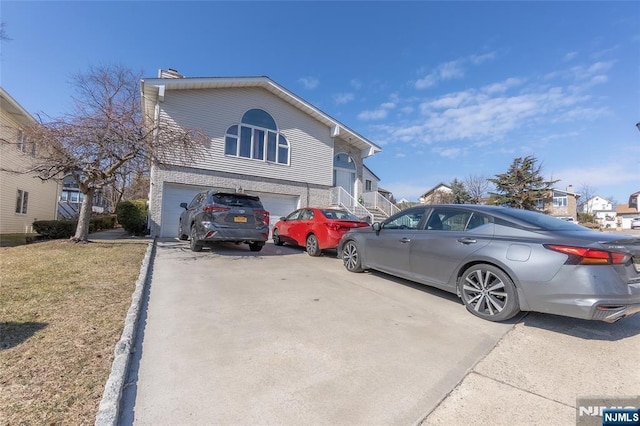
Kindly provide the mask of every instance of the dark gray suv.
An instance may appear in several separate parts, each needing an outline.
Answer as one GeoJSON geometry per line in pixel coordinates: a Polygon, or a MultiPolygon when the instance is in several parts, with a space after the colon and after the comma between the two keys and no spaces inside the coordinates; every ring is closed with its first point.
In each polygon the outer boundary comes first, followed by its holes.
{"type": "Polygon", "coordinates": [[[269,237],[269,213],[264,208],[259,197],[245,194],[220,192],[209,190],[197,194],[189,204],[181,202],[180,206],[185,209],[180,216],[178,234],[180,240],[190,240],[190,248],[194,251],[201,251],[205,243],[226,242],[247,243],[251,251],[260,251],[269,237]]]}

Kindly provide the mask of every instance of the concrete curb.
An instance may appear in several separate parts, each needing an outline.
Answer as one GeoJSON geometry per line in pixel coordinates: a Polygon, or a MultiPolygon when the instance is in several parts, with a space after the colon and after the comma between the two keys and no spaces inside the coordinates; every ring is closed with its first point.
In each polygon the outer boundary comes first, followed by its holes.
{"type": "Polygon", "coordinates": [[[132,301],[127,314],[122,334],[114,349],[114,358],[110,375],[105,385],[102,399],[100,403],[96,417],[95,426],[117,426],[119,416],[121,399],[126,381],[130,362],[133,351],[144,293],[149,281],[149,272],[156,250],[156,240],[154,239],[149,245],[142,262],[138,279],[132,297],[132,301]]]}

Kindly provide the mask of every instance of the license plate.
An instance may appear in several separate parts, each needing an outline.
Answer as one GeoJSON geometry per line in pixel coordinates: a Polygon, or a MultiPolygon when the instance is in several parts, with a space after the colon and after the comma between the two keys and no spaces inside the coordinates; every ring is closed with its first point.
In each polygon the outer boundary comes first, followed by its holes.
{"type": "Polygon", "coordinates": [[[243,216],[235,216],[234,218],[234,222],[242,223],[246,223],[247,221],[247,217],[243,216]]]}
{"type": "Polygon", "coordinates": [[[634,257],[633,260],[634,267],[636,271],[640,273],[640,257],[634,257]]]}

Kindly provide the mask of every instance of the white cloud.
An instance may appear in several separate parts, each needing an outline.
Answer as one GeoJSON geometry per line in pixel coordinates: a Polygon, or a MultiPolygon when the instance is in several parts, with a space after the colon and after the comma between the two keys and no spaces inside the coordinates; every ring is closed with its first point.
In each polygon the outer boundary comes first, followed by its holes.
{"type": "Polygon", "coordinates": [[[566,53],[563,59],[566,62],[568,62],[574,59],[578,56],[578,52],[574,51],[566,53]]]}
{"type": "Polygon", "coordinates": [[[388,114],[388,110],[382,108],[375,110],[363,111],[357,115],[358,119],[359,119],[367,121],[372,120],[378,120],[386,118],[388,114]]]}
{"type": "Polygon", "coordinates": [[[440,65],[438,68],[438,77],[442,80],[447,80],[456,79],[464,77],[464,70],[461,65],[460,61],[452,61],[440,65]]]}
{"type": "Polygon", "coordinates": [[[499,93],[503,93],[512,88],[519,86],[523,84],[525,80],[518,78],[509,78],[501,82],[491,84],[484,86],[481,90],[485,92],[490,94],[499,93]]]}
{"type": "Polygon", "coordinates": [[[491,52],[489,53],[478,55],[470,55],[468,59],[472,64],[477,65],[478,65],[493,59],[497,56],[495,52],[491,52]]]}
{"type": "Polygon", "coordinates": [[[304,77],[297,80],[302,83],[305,89],[307,89],[311,90],[317,88],[319,85],[319,80],[313,77],[304,77]]]}
{"type": "Polygon", "coordinates": [[[416,81],[415,86],[418,89],[427,89],[432,87],[436,85],[437,83],[437,79],[435,75],[434,74],[430,74],[416,81]]]}
{"type": "Polygon", "coordinates": [[[451,159],[453,159],[459,156],[464,151],[460,148],[457,148],[452,147],[448,148],[434,148],[436,149],[432,150],[441,156],[444,157],[451,159]]]}
{"type": "Polygon", "coordinates": [[[350,85],[355,89],[358,90],[362,88],[363,84],[361,80],[357,79],[353,79],[350,81],[350,85]]]}
{"type": "Polygon", "coordinates": [[[355,98],[354,94],[352,93],[342,93],[334,95],[334,102],[337,104],[345,104],[350,102],[354,100],[355,98]]]}
{"type": "Polygon", "coordinates": [[[472,55],[439,64],[433,70],[423,77],[418,79],[413,85],[418,90],[428,89],[435,86],[441,81],[464,78],[465,74],[465,64],[479,65],[487,61],[492,59],[496,56],[495,52],[479,55],[472,55]]]}

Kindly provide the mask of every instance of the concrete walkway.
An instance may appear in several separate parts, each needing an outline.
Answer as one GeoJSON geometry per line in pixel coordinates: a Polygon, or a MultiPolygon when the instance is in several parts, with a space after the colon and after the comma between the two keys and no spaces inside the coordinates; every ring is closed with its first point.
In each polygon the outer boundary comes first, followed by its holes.
{"type": "Polygon", "coordinates": [[[630,404],[640,408],[640,369],[636,368],[640,342],[640,315],[611,324],[531,313],[505,325],[473,318],[452,295],[377,273],[353,274],[346,272],[337,258],[311,258],[300,249],[267,245],[261,253],[250,253],[245,246],[232,246],[193,254],[182,241],[159,241],[148,288],[140,302],[140,328],[116,425],[175,424],[187,425],[226,424],[463,425],[601,424],[599,417],[577,416],[578,408],[586,399],[604,401],[611,405],[630,404]]]}

